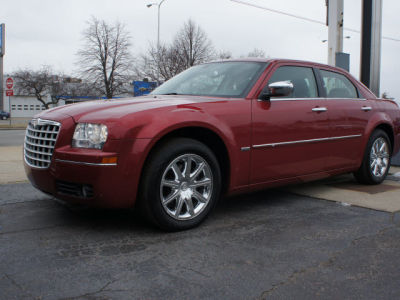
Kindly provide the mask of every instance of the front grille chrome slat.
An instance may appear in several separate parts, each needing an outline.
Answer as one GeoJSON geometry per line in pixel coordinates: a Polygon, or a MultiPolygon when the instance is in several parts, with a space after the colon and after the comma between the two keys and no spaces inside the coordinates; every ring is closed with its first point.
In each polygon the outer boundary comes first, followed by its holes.
{"type": "Polygon", "coordinates": [[[45,169],[49,167],[52,159],[53,152],[61,126],[61,124],[57,122],[49,120],[38,119],[34,119],[29,122],[26,131],[24,147],[24,155],[25,161],[28,165],[32,167],[45,169]]]}

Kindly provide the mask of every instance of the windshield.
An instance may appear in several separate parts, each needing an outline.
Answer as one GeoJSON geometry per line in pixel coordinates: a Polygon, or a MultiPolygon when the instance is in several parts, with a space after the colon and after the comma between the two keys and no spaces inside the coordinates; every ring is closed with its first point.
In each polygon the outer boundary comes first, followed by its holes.
{"type": "Polygon", "coordinates": [[[190,95],[207,96],[230,97],[244,97],[248,92],[255,81],[260,75],[265,68],[267,63],[263,62],[219,62],[217,63],[211,63],[195,66],[183,72],[172,78],[153,91],[151,95],[190,95]]]}

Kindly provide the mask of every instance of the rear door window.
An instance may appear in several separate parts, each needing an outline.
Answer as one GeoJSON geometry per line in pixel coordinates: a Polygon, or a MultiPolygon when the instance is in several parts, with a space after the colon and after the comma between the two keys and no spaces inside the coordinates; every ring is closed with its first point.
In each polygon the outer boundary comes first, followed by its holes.
{"type": "Polygon", "coordinates": [[[358,98],[357,90],[355,87],[347,77],[341,74],[324,70],[320,70],[321,78],[322,76],[323,87],[325,90],[327,98],[358,98]]]}

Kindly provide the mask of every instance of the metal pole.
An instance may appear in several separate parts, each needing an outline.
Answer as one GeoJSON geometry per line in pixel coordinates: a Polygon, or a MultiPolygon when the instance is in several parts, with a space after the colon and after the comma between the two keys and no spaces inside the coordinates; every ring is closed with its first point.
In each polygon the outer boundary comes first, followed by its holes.
{"type": "Polygon", "coordinates": [[[336,53],[343,52],[343,0],[327,0],[328,10],[328,64],[336,67],[336,53]]]}
{"type": "Polygon", "coordinates": [[[11,113],[11,97],[9,96],[8,100],[9,104],[8,102],[9,106],[9,122],[10,128],[12,124],[11,123],[11,116],[12,118],[11,113]]]}
{"type": "Polygon", "coordinates": [[[160,43],[160,10],[162,3],[166,0],[162,0],[158,5],[158,26],[157,41],[157,49],[159,49],[160,43]]]}
{"type": "Polygon", "coordinates": [[[362,81],[379,98],[380,80],[381,46],[382,30],[382,0],[363,0],[363,5],[362,10],[363,14],[362,19],[362,29],[361,52],[361,62],[360,77],[362,81]]]}
{"type": "Polygon", "coordinates": [[[3,105],[4,107],[4,86],[3,69],[3,55],[0,55],[0,110],[4,110],[3,105]]]}
{"type": "MultiPolygon", "coordinates": [[[[160,55],[159,50],[160,52],[160,12],[161,4],[166,0],[162,0],[158,5],[158,22],[157,39],[157,52],[158,56],[160,55]]],[[[158,86],[160,83],[160,66],[158,66],[157,71],[157,80],[158,86]]]]}
{"type": "Polygon", "coordinates": [[[0,109],[3,110],[4,108],[4,87],[3,68],[3,57],[5,53],[5,24],[1,24],[0,31],[0,45],[1,43],[0,51],[0,109]]]}

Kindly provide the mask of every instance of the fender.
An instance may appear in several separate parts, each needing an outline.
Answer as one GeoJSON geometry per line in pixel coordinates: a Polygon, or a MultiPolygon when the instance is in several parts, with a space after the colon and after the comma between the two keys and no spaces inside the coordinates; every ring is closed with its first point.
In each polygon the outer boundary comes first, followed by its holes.
{"type": "MultiPolygon", "coordinates": [[[[175,130],[191,127],[205,128],[219,136],[227,149],[230,168],[230,179],[229,190],[239,186],[248,184],[249,177],[250,153],[241,151],[241,147],[250,145],[250,132],[251,112],[250,114],[251,101],[242,99],[231,101],[230,109],[226,107],[228,103],[221,103],[221,114],[216,115],[207,113],[205,107],[208,103],[198,104],[191,104],[179,105],[171,109],[163,108],[156,112],[142,114],[135,116],[135,126],[126,131],[126,135],[132,140],[149,140],[144,149],[141,149],[141,157],[140,162],[136,162],[136,166],[142,170],[144,163],[153,147],[164,137],[175,130]],[[231,114],[233,111],[237,112],[237,118],[227,120],[224,116],[225,113],[231,114]]],[[[135,142],[133,142],[131,147],[135,148],[135,142]]]]}

